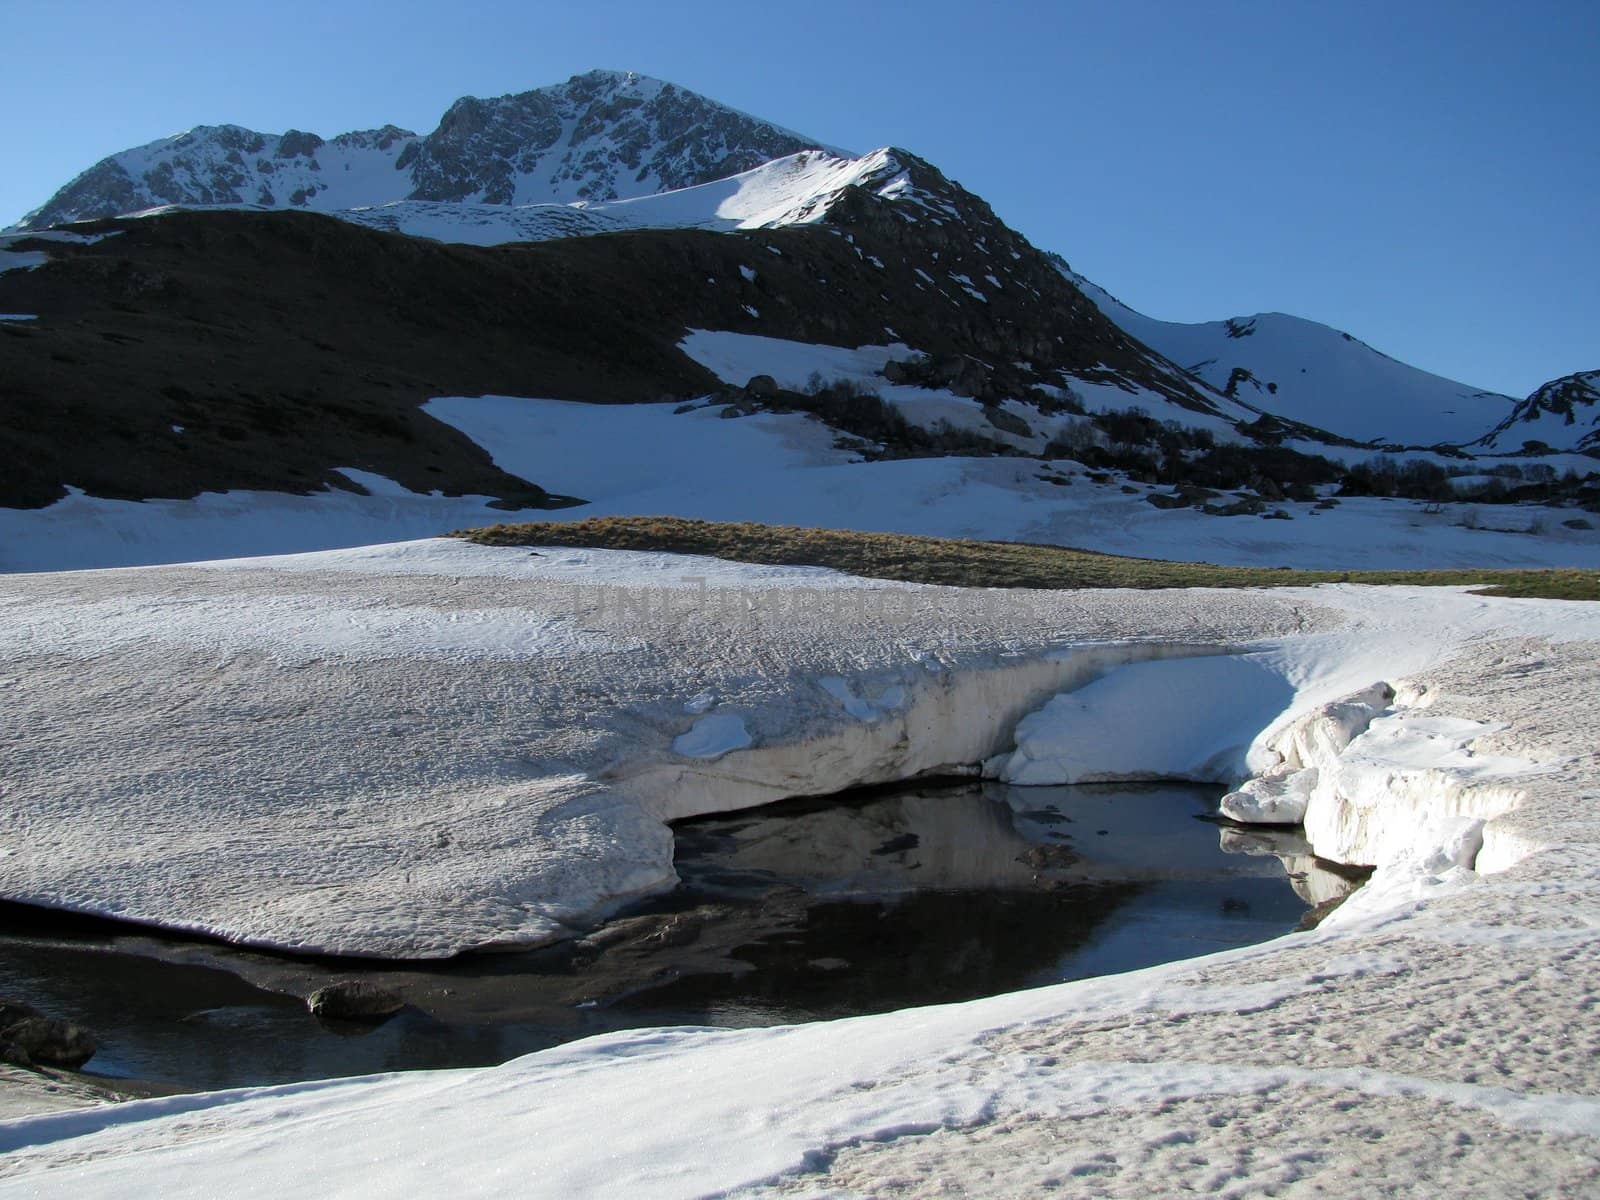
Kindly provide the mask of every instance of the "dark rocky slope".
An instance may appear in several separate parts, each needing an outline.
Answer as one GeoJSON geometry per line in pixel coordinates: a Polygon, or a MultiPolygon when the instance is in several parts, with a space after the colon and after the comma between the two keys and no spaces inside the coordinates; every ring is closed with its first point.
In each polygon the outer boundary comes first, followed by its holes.
{"type": "Polygon", "coordinates": [[[1038,385],[1061,383],[1061,372],[1149,387],[1199,411],[1211,407],[1206,393],[1112,325],[1045,257],[996,219],[987,206],[911,155],[900,155],[916,186],[914,201],[893,201],[859,187],[837,196],[823,224],[733,234],[654,230],[486,248],[428,243],[303,213],[181,212],[93,225],[118,234],[90,245],[37,243],[53,260],[38,269],[0,274],[0,311],[37,313],[37,322],[0,325],[0,435],[12,466],[0,484],[0,504],[37,507],[62,496],[67,484],[110,498],[187,497],[208,489],[255,488],[300,492],[351,485],[333,468],[354,467],[385,475],[414,490],[489,494],[513,506],[551,503],[538,486],[495,469],[484,451],[419,408],[431,396],[493,393],[615,403],[691,397],[718,390],[718,382],[676,348],[689,328],[723,329],[846,346],[900,340],[921,351],[956,390],[992,401],[1015,395],[1052,403],[1038,385]],[[952,276],[984,281],[982,300],[952,276]]]}

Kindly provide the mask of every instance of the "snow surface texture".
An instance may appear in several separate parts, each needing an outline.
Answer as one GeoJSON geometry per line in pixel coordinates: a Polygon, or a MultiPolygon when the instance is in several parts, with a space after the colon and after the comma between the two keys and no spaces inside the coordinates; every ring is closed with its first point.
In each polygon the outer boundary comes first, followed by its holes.
{"type": "Polygon", "coordinates": [[[1231,395],[1244,404],[1360,442],[1378,441],[1403,446],[1472,443],[1509,416],[1515,400],[1435,376],[1384,355],[1345,333],[1310,320],[1279,313],[1192,324],[1159,321],[1127,307],[1099,286],[1067,269],[1062,272],[1123,330],[1222,392],[1233,382],[1231,395]]]}
{"type": "MultiPolygon", "coordinates": [[[[500,468],[590,503],[577,508],[520,513],[521,520],[562,520],[614,515],[660,515],[1051,543],[1131,555],[1244,565],[1343,568],[1593,566],[1600,562],[1600,530],[1567,528],[1573,510],[1447,504],[1432,510],[1419,502],[1357,497],[1325,511],[1309,503],[1273,502],[1293,520],[1209,516],[1196,509],[1159,510],[1144,499],[1155,487],[1095,482],[1078,463],[997,457],[867,461],[835,447],[831,430],[799,414],[760,414],[728,421],[716,405],[679,413],[673,404],[599,405],[484,395],[431,400],[426,410],[483,446],[500,468]]],[[[243,492],[137,503],[73,495],[41,510],[0,509],[0,572],[151,564],[209,557],[339,548],[422,536],[520,518],[479,498],[418,495],[371,473],[348,470],[372,495],[331,492],[309,496],[243,492]]],[[[1007,405],[1034,430],[1027,438],[992,426],[978,402],[946,391],[889,383],[877,372],[905,349],[893,343],[853,348],[818,346],[730,332],[693,331],[682,344],[686,352],[731,384],[768,372],[785,386],[803,387],[812,374],[872,387],[916,424],[944,421],[1035,453],[1077,418],[1007,405]]],[[[1094,407],[1140,407],[1163,416],[1158,395],[1079,383],[1075,388],[1094,407]]],[[[1549,459],[1556,468],[1593,468],[1593,459],[1549,459]]]]}
{"type": "MultiPolygon", "coordinates": [[[[1403,789],[1375,881],[1315,933],[1141,972],[938,1008],[765,1031],[645,1030],[596,1038],[484,1070],[425,1073],[146,1101],[0,1123],[0,1192],[121,1196],[136,1162],[141,1190],[168,1196],[321,1194],[622,1195],[1148,1194],[1319,1191],[1421,1195],[1587,1194],[1600,1176],[1600,1033],[1591,1019],[1600,954],[1596,827],[1600,619],[1589,605],[1484,599],[1455,592],[1339,587],[1276,593],[1007,594],[864,585],[841,576],[688,561],[676,577],[669,556],[497,550],[431,542],[266,562],[6,580],[8,806],[4,877],[64,898],[120,890],[126,916],[217,906],[279,930],[342,921],[354,887],[387,889],[395,941],[493,926],[554,887],[580,908],[602,866],[621,887],[667,862],[658,815],[774,797],[809,779],[827,786],[1005,750],[1013,732],[1061,757],[1062,729],[1085,719],[1055,695],[1172,690],[1237,718],[1214,722],[1235,780],[1274,769],[1427,772],[1450,785],[1403,789]],[[313,663],[244,650],[258,610],[288,596],[313,624],[347,625],[359,610],[396,657],[347,656],[334,647],[313,663]],[[557,633],[514,662],[408,623],[399,642],[384,612],[429,610],[440,633],[469,613],[524,611],[530,625],[599,640],[565,661],[557,633]],[[1475,870],[1439,855],[1467,843],[1437,836],[1462,798],[1512,787],[1514,806],[1482,818],[1475,870]],[[752,742],[708,764],[670,749],[710,714],[737,714],[752,742]],[[172,628],[172,596],[192,597],[203,615],[172,628]],[[1235,689],[1253,678],[1284,700],[1262,702],[1235,689]],[[567,801],[551,808],[528,796],[552,782],[567,801]],[[540,839],[560,839],[560,862],[541,860],[540,839]],[[404,777],[406,804],[385,798],[404,777]]],[[[1077,762],[1092,774],[1121,761],[1127,736],[1179,764],[1198,752],[1158,707],[1134,730],[1082,744],[1077,762]]]]}

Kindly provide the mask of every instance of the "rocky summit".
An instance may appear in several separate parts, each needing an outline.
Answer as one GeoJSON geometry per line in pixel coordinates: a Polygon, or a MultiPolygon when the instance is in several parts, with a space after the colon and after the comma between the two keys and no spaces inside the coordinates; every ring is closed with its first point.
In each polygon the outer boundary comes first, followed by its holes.
{"type": "Polygon", "coordinates": [[[423,137],[392,125],[326,139],[300,130],[268,135],[234,125],[205,125],[105,158],[70,182],[20,223],[19,229],[35,229],[166,206],[244,205],[325,211],[408,199],[516,204],[612,200],[677,189],[719,179],[821,144],[674,85],[632,73],[598,70],[575,76],[565,83],[490,99],[463,97],[450,106],[433,132],[423,137]]]}

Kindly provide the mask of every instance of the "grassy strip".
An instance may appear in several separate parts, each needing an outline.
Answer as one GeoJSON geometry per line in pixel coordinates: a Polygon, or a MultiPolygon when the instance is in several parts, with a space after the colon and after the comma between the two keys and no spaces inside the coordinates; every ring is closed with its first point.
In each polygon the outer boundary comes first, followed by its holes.
{"type": "Polygon", "coordinates": [[[718,523],[669,517],[630,517],[497,525],[455,534],[486,546],[545,545],[686,553],[761,564],[829,567],[859,576],[949,586],[1054,589],[1089,588],[1264,587],[1339,582],[1435,586],[1470,585],[1490,595],[1600,601],[1600,571],[1567,569],[1530,570],[1329,571],[1242,567],[1131,558],[1047,545],[978,541],[742,523],[718,523]]]}

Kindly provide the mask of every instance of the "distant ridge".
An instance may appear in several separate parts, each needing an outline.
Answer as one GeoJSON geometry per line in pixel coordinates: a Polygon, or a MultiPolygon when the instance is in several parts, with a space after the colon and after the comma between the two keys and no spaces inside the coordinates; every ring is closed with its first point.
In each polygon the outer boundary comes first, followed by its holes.
{"type": "Polygon", "coordinates": [[[390,125],[326,139],[301,130],[269,135],[234,125],[205,125],[107,157],[78,176],[17,225],[20,230],[126,214],[162,206],[245,205],[325,211],[408,200],[517,204],[616,200],[707,183],[822,144],[669,83],[629,72],[595,70],[556,85],[489,99],[463,97],[451,105],[434,131],[424,136],[390,125]]]}

